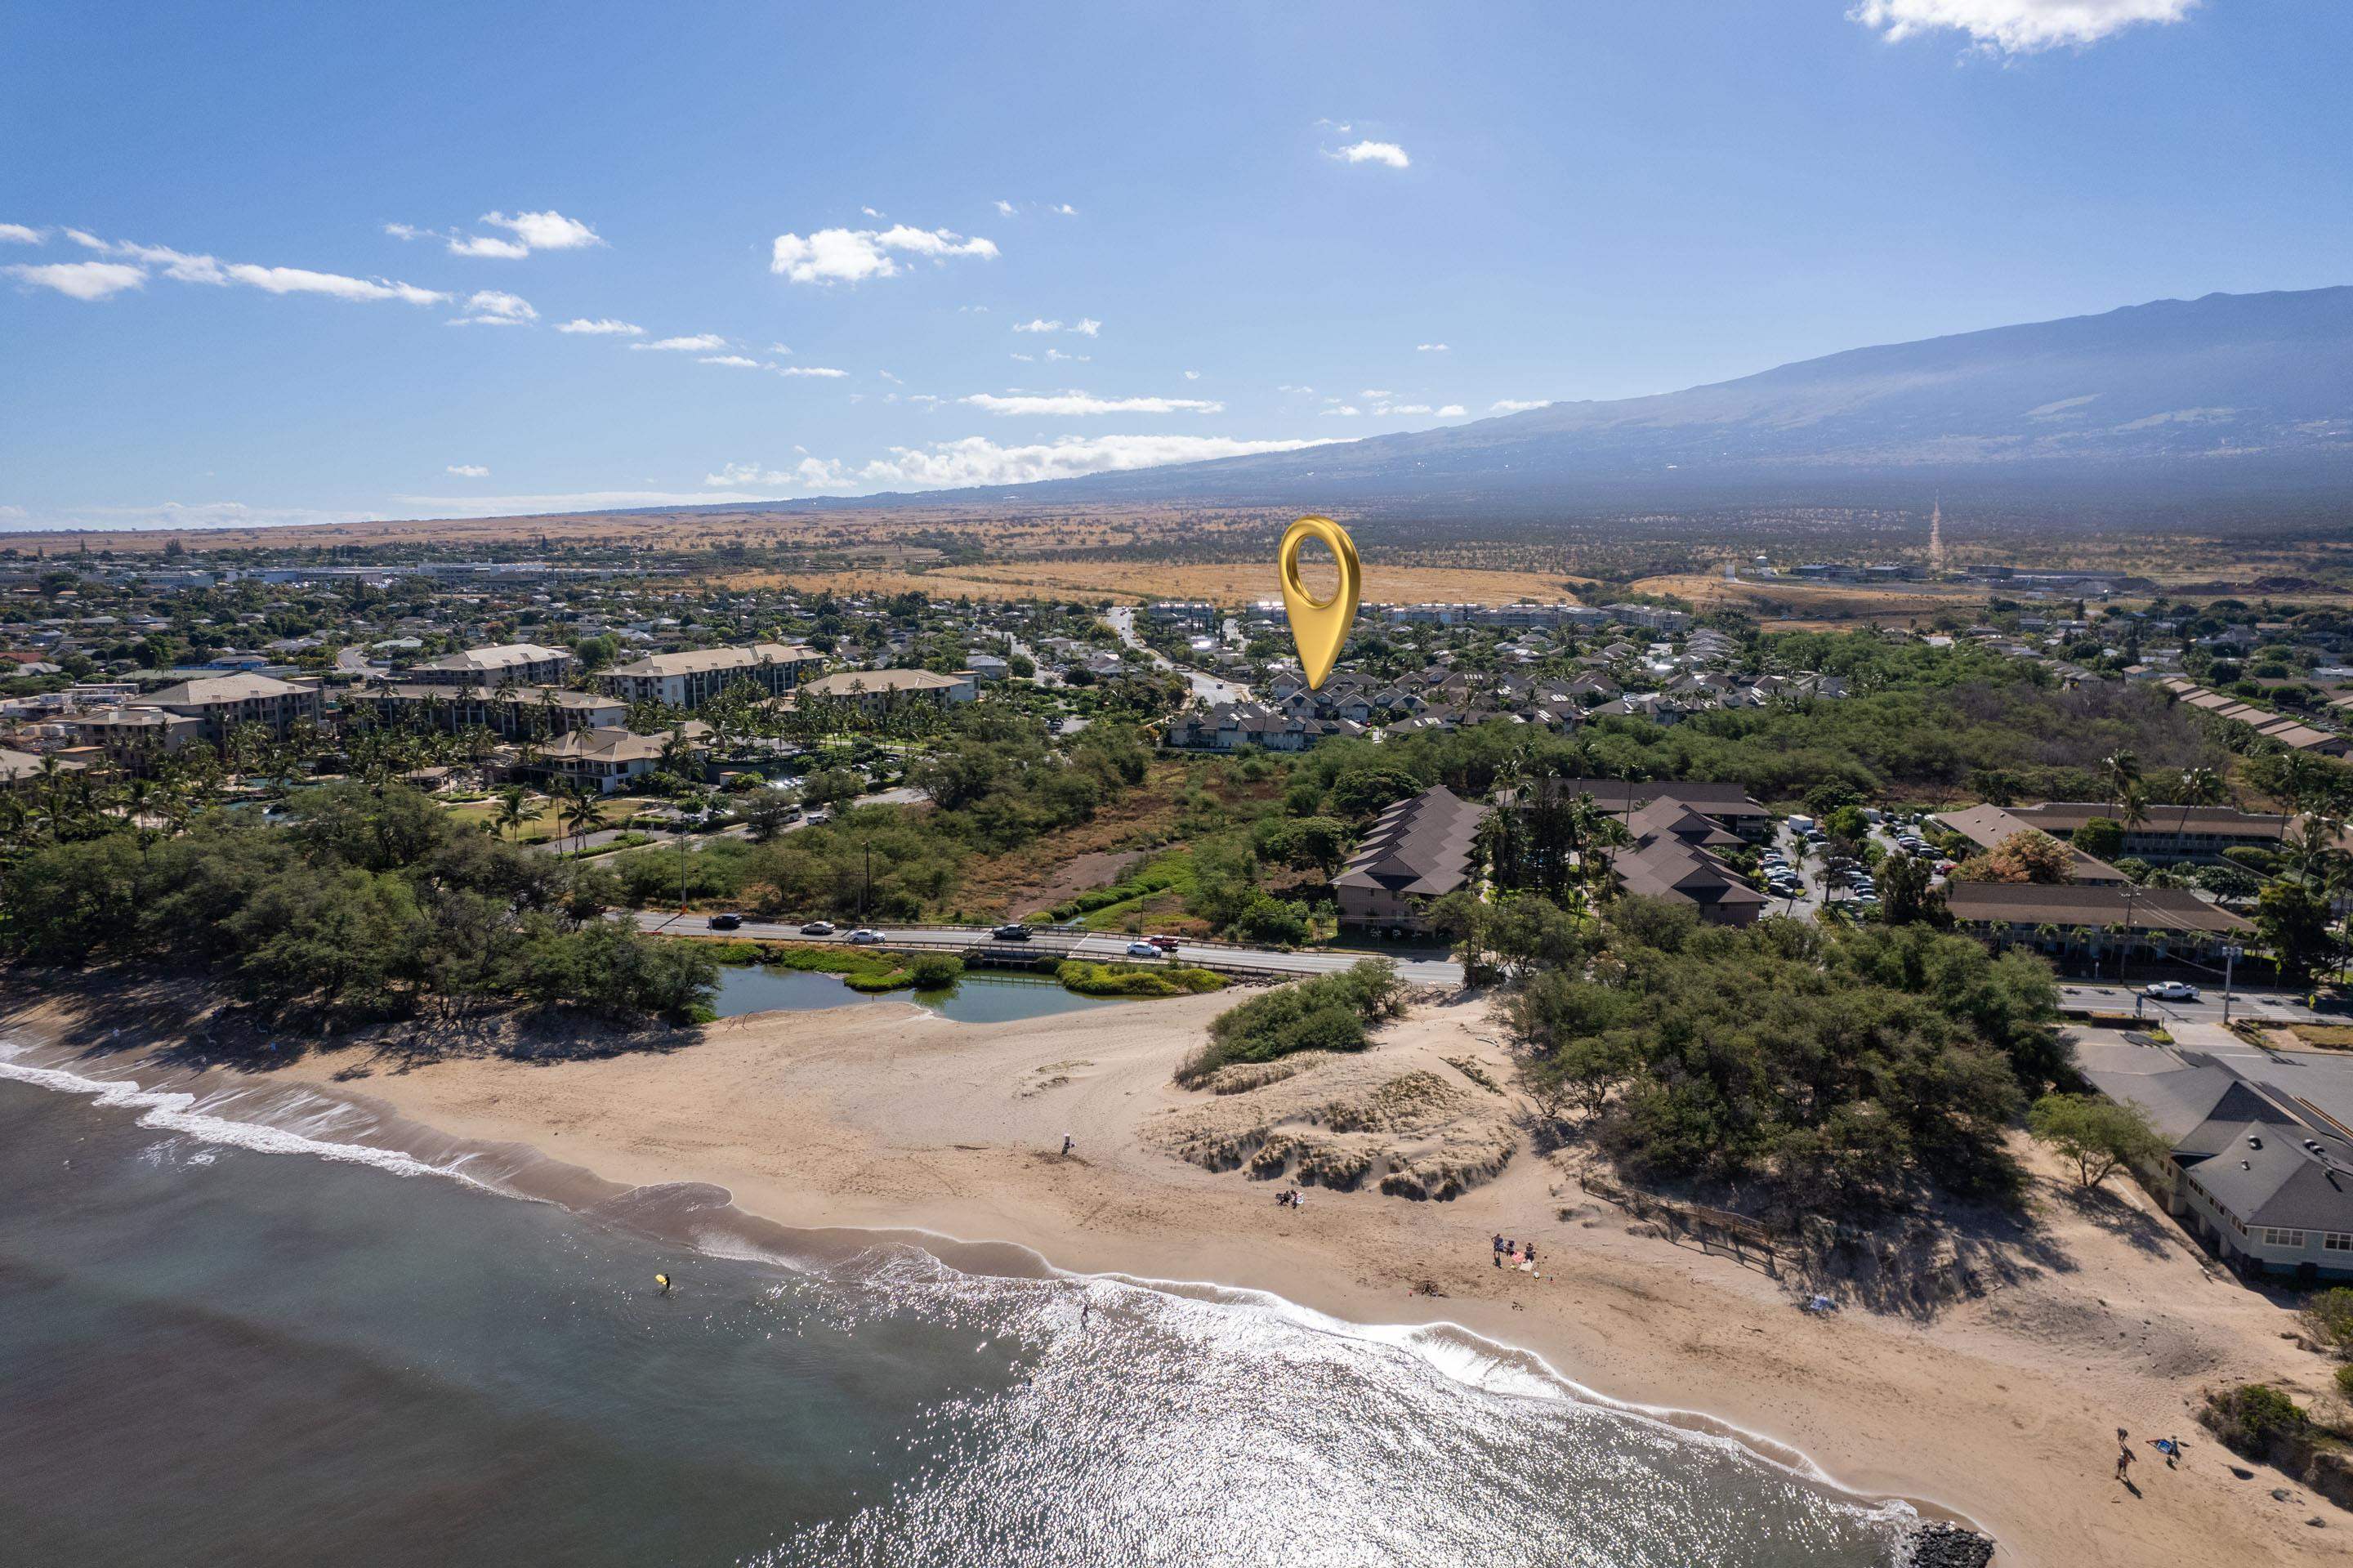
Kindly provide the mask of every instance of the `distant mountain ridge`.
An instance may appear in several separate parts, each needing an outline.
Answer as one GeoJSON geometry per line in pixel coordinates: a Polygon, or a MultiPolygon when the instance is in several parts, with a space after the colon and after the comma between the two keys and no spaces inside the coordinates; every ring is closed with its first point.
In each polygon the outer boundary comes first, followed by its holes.
{"type": "Polygon", "coordinates": [[[1571,402],[1463,425],[1277,453],[953,493],[976,499],[1366,505],[1559,503],[1657,503],[1896,492],[1915,499],[1925,484],[2061,493],[2093,486],[2192,493],[2353,492],[2353,287],[2148,302],[2107,313],[1847,351],[1677,392],[1620,400],[1571,402]]]}

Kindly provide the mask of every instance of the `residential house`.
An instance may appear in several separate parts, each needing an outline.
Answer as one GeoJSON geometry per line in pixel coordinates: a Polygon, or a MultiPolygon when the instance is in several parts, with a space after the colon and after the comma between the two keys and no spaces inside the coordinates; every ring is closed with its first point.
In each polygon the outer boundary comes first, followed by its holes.
{"type": "Polygon", "coordinates": [[[2140,1107],[2169,1147],[2155,1169],[2140,1172],[2162,1202],[2208,1249],[2242,1273],[2291,1277],[2303,1284],[2353,1278],[2353,1148],[2342,1123],[2278,1085],[2252,1078],[2219,1057],[2175,1049],[2104,1045],[2082,1051],[2078,1065],[2105,1096],[2140,1107]]]}

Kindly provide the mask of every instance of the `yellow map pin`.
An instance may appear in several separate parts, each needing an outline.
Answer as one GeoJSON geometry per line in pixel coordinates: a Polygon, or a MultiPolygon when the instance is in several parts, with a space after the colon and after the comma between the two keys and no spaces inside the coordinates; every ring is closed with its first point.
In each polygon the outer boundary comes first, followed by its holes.
{"type": "Polygon", "coordinates": [[[1361,584],[1361,565],[1352,541],[1345,530],[1329,518],[1310,515],[1297,519],[1282,536],[1279,556],[1282,592],[1301,662],[1310,689],[1319,689],[1330,673],[1351,629],[1357,607],[1361,584]],[[1301,579],[1299,559],[1302,547],[1311,538],[1321,540],[1330,550],[1339,569],[1339,587],[1331,599],[1318,601],[1309,592],[1301,579]]]}

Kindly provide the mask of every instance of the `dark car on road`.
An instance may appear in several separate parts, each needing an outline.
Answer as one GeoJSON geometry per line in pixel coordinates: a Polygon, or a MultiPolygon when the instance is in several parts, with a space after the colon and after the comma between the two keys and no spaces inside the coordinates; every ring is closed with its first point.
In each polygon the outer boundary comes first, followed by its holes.
{"type": "Polygon", "coordinates": [[[1032,933],[1025,924],[1007,924],[994,928],[990,933],[992,939],[1002,941],[1027,941],[1032,939],[1032,933]]]}
{"type": "Polygon", "coordinates": [[[713,915],[708,919],[709,929],[724,931],[739,929],[743,923],[742,916],[734,913],[723,913],[713,915]]]}

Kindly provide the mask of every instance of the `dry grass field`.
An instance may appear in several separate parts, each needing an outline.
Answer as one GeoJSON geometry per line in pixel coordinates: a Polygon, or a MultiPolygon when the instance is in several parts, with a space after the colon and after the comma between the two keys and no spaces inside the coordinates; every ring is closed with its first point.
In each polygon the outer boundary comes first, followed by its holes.
{"type": "MultiPolygon", "coordinates": [[[[1102,599],[1139,603],[1160,599],[1191,599],[1234,606],[1276,598],[1281,591],[1271,554],[1263,563],[1194,564],[1115,560],[1037,559],[974,567],[943,567],[923,571],[859,568],[830,572],[733,574],[721,578],[732,586],[788,586],[807,591],[828,587],[838,592],[923,592],[934,599],[1102,599]]],[[[1506,604],[1523,599],[1574,602],[1578,597],[1558,576],[1485,570],[1383,566],[1377,558],[1366,560],[1362,597],[1371,602],[1448,601],[1506,604]]],[[[1312,567],[1303,574],[1311,590],[1329,591],[1314,571],[1312,567]]]]}

